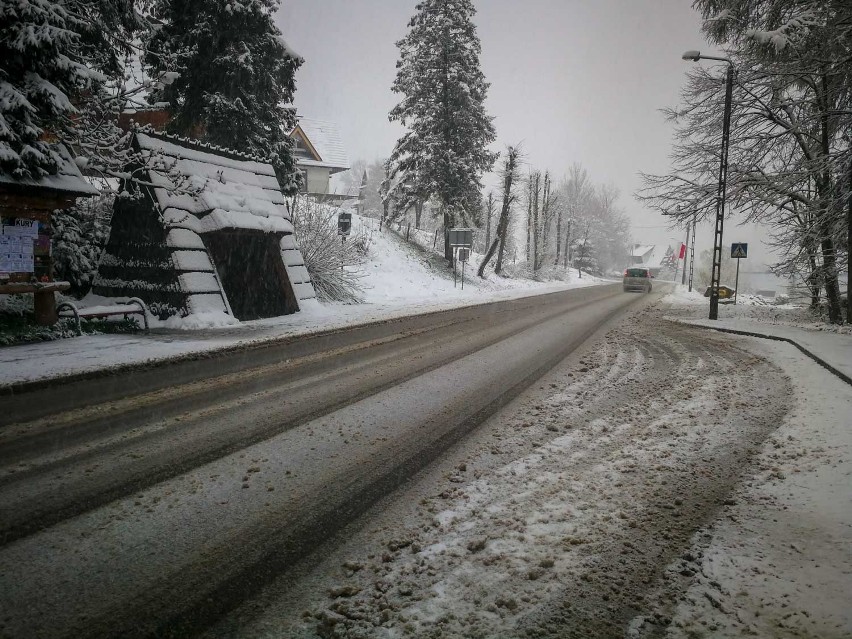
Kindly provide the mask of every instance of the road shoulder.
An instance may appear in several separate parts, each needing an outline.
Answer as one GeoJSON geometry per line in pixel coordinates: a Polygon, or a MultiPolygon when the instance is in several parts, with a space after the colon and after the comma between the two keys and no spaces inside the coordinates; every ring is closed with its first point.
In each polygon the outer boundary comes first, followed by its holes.
{"type": "MultiPolygon", "coordinates": [[[[667,568],[667,587],[675,589],[683,574],[696,574],[674,606],[666,637],[801,636],[838,637],[852,634],[852,613],[848,605],[848,593],[852,591],[852,508],[848,483],[852,472],[852,436],[847,418],[852,410],[852,389],[789,345],[752,338],[733,338],[756,354],[780,366],[793,382],[792,408],[756,458],[756,474],[741,485],[715,523],[695,534],[692,547],[667,568]]],[[[660,636],[647,632],[653,619],[668,618],[671,607],[659,602],[652,614],[634,619],[631,637],[660,636]]],[[[661,592],[656,594],[663,600],[668,596],[661,592]]]]}

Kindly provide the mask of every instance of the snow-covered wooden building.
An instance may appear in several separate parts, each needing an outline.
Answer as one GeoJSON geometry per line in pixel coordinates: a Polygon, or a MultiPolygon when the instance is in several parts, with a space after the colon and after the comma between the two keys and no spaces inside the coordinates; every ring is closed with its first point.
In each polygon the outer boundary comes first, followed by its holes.
{"type": "Polygon", "coordinates": [[[331,175],[350,169],[350,163],[344,146],[341,140],[336,124],[332,122],[299,116],[297,125],[289,134],[294,144],[293,153],[297,168],[303,172],[303,192],[315,196],[334,196],[330,187],[331,175]]]}
{"type": "Polygon", "coordinates": [[[140,296],[159,317],[217,311],[245,320],[283,315],[299,311],[299,303],[316,295],[296,239],[289,211],[271,164],[241,153],[163,134],[136,132],[133,143],[144,164],[127,168],[135,175],[123,185],[129,195],[116,199],[110,234],[93,287],[94,293],[111,297],[140,296]]]}

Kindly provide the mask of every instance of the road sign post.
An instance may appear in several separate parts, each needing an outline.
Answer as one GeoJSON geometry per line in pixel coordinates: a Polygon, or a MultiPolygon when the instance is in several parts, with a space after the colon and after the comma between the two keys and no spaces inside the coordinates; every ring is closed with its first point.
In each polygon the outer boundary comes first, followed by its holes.
{"type": "Polygon", "coordinates": [[[737,302],[738,292],[738,283],[740,264],[740,260],[747,258],[748,244],[746,243],[732,243],[731,248],[731,257],[737,260],[734,297],[734,306],[737,302]]]}
{"type": "Polygon", "coordinates": [[[346,236],[350,235],[351,229],[351,213],[343,211],[340,211],[338,217],[338,235],[339,235],[345,238],[346,236]]]}
{"type": "Polygon", "coordinates": [[[470,249],[465,247],[459,247],[458,250],[458,260],[461,262],[462,266],[461,289],[464,290],[465,266],[468,261],[469,261],[470,249]]]}
{"type": "MultiPolygon", "coordinates": [[[[456,263],[460,249],[467,249],[465,261],[469,255],[469,250],[472,246],[473,240],[473,229],[469,228],[455,228],[447,230],[449,243],[453,250],[454,287],[456,286],[457,280],[457,276],[456,263]]],[[[462,280],[462,289],[463,287],[463,278],[462,280]]]]}

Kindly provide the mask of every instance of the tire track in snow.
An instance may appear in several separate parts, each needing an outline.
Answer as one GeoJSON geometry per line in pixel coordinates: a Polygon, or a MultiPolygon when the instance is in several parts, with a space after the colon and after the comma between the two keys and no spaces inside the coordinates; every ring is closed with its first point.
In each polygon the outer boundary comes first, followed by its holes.
{"type": "Polygon", "coordinates": [[[553,387],[486,424],[480,443],[413,508],[398,507],[407,517],[403,524],[382,519],[368,524],[379,532],[365,535],[335,556],[338,566],[323,565],[333,575],[298,585],[314,594],[301,597],[269,594],[259,605],[268,611],[237,616],[242,632],[227,624],[209,636],[344,637],[494,637],[620,637],[641,603],[642,594],[688,541],[692,532],[713,516],[746,466],[750,454],[784,414],[788,383],[776,368],[721,340],[640,314],[640,321],[613,330],[602,345],[569,370],[559,370],[545,380],[553,387]],[[748,406],[728,405],[724,393],[740,403],[747,397],[748,406]],[[295,617],[308,608],[300,623],[295,617]]]}

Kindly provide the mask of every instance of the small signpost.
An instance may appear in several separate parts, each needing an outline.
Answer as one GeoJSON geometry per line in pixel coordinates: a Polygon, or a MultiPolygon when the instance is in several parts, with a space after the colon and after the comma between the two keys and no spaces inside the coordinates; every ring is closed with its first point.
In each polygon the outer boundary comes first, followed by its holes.
{"type": "Polygon", "coordinates": [[[464,287],[465,265],[469,261],[470,249],[465,247],[460,247],[458,250],[458,259],[462,264],[462,268],[461,287],[462,291],[464,287]]]}
{"type": "Polygon", "coordinates": [[[350,212],[341,211],[338,216],[338,234],[344,238],[350,235],[351,229],[351,219],[352,217],[350,212]]]}
{"type": "Polygon", "coordinates": [[[737,304],[738,288],[738,283],[740,264],[740,259],[747,259],[748,243],[732,243],[731,248],[731,258],[737,260],[736,276],[734,296],[734,304],[737,304]]]}
{"type": "MultiPolygon", "coordinates": [[[[340,211],[338,215],[338,234],[341,238],[342,245],[345,244],[346,238],[350,235],[351,229],[351,212],[340,211]]],[[[344,256],[341,252],[341,270],[344,270],[344,256]]]]}
{"type": "MultiPolygon", "coordinates": [[[[462,261],[463,267],[468,260],[473,241],[473,229],[469,228],[454,228],[448,230],[449,245],[453,248],[454,286],[456,285],[456,261],[462,261]],[[465,259],[461,260],[460,252],[465,249],[465,259]]],[[[462,290],[464,281],[462,274],[462,290]]]]}

